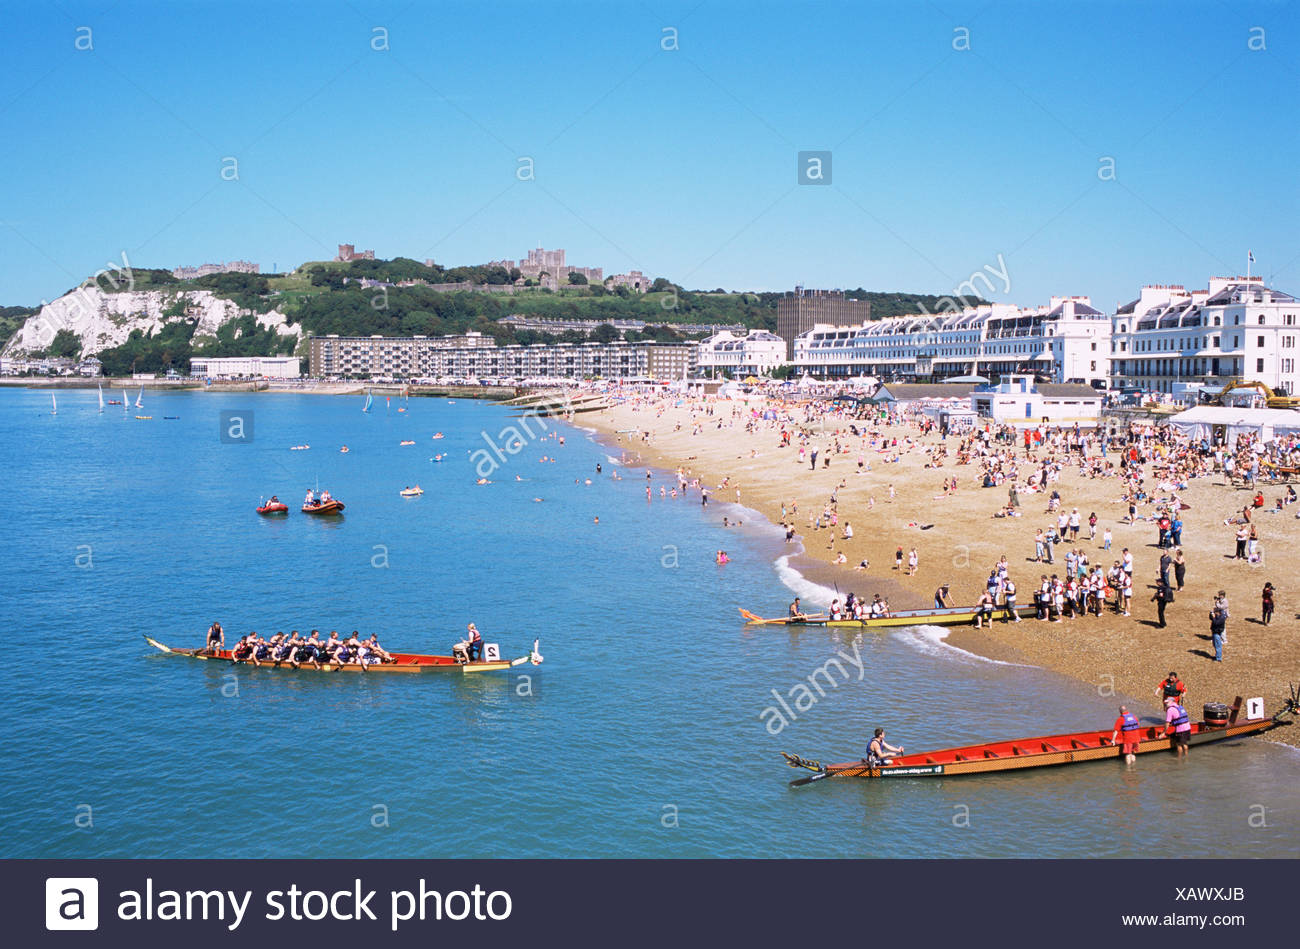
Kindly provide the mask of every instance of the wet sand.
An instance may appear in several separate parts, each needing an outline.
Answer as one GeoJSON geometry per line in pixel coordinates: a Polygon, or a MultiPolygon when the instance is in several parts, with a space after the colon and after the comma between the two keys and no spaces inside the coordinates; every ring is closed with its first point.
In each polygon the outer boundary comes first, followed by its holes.
{"type": "MultiPolygon", "coordinates": [[[[791,563],[813,582],[866,597],[880,591],[895,609],[931,607],[936,587],[949,583],[952,605],[974,604],[999,556],[1006,554],[1021,603],[1030,602],[1042,573],[1064,572],[1064,555],[1071,546],[1085,550],[1092,562],[1108,567],[1128,546],[1135,561],[1132,617],[1106,613],[1054,623],[1035,621],[951,628],[950,645],[991,658],[1037,665],[1093,685],[1107,707],[1103,719],[1110,722],[1112,696],[1127,695],[1144,701],[1143,715],[1157,714],[1156,685],[1172,668],[1187,685],[1187,709],[1198,719],[1202,703],[1263,695],[1269,714],[1281,707],[1291,681],[1300,683],[1300,628],[1291,552],[1300,548],[1299,504],[1269,512],[1285,487],[1264,486],[1266,507],[1253,513],[1265,559],[1257,566],[1233,558],[1235,529],[1223,521],[1249,503],[1253,492],[1230,487],[1222,475],[1194,479],[1180,495],[1187,504],[1182,548],[1188,562],[1185,587],[1166,611],[1167,628],[1158,628],[1152,598],[1160,554],[1153,522],[1122,523],[1127,511],[1117,477],[1090,479],[1067,467],[1056,485],[1066,511],[1078,506],[1084,522],[1077,542],[1057,546],[1055,564],[1034,563],[1034,532],[1055,523],[1044,496],[1020,491],[1020,518],[993,518],[1008,500],[1008,485],[982,489],[977,465],[956,465],[957,438],[948,439],[949,455],[940,468],[927,468],[923,447],[940,442],[938,434],[922,438],[914,426],[887,426],[879,430],[899,440],[900,461],[891,463],[847,432],[848,421],[813,422],[810,445],[822,449],[815,472],[798,459],[798,446],[779,447],[779,430],[763,426],[748,434],[744,426],[761,399],[718,401],[713,416],[691,415],[690,406],[621,404],[580,418],[639,462],[700,477],[716,501],[741,502],[775,523],[793,522],[807,553],[791,563]],[[1227,590],[1231,613],[1222,664],[1213,662],[1208,615],[1216,591],[1227,590]],[[840,530],[810,530],[809,516],[819,514],[837,487],[840,530]],[[1260,621],[1260,592],[1266,580],[1277,586],[1277,612],[1267,628],[1260,621]],[[839,428],[843,450],[823,468],[823,457],[839,428]],[[908,576],[906,555],[915,546],[920,561],[915,576],[908,576]],[[1097,512],[1097,539],[1088,542],[1087,516],[1097,512]],[[957,492],[945,496],[940,479],[958,479],[957,492]],[[1113,530],[1112,550],[1100,549],[1104,528],[1113,530]],[[903,570],[894,570],[895,550],[904,547],[903,570]],[[852,524],[854,536],[845,542],[839,535],[846,521],[852,524]],[[858,473],[860,450],[871,470],[858,473]],[[864,558],[870,562],[866,571],[852,568],[864,558]],[[831,562],[843,551],[846,566],[831,562]]],[[[788,590],[755,590],[746,608],[765,616],[785,615],[788,590]]],[[[1300,726],[1270,732],[1277,740],[1300,747],[1300,726]]]]}

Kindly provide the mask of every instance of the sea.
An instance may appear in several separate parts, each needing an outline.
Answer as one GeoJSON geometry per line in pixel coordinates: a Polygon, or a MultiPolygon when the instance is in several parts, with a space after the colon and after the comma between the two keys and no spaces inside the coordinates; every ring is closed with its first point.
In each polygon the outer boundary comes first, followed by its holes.
{"type": "Polygon", "coordinates": [[[743,506],[661,496],[673,475],[637,465],[579,424],[516,418],[509,407],[482,401],[377,396],[367,413],[359,396],[144,391],[141,406],[99,406],[95,389],[49,391],[0,389],[0,449],[7,487],[0,617],[4,634],[0,857],[412,857],[1293,857],[1300,839],[1300,754],[1260,738],[1192,749],[1188,760],[1145,755],[1131,772],[1116,761],[983,777],[820,782],[792,789],[783,750],[832,763],[861,757],[874,726],[910,750],[1109,726],[1122,699],[1033,667],[990,661],[948,646],[937,627],[866,633],[744,625],[739,608],[780,616],[796,591],[815,603],[834,595],[794,571],[783,533],[743,506]],[[198,647],[215,619],[227,635],[299,629],[375,632],[389,650],[447,654],[471,621],[509,658],[527,656],[535,639],[544,661],[493,674],[394,675],[256,670],[162,654],[144,640],[198,647]],[[298,511],[306,489],[327,489],[347,506],[341,518],[315,518],[298,511]],[[254,509],[273,493],[291,505],[288,517],[264,519],[254,509]],[[417,483],[426,493],[410,500],[398,492],[417,483]]]}

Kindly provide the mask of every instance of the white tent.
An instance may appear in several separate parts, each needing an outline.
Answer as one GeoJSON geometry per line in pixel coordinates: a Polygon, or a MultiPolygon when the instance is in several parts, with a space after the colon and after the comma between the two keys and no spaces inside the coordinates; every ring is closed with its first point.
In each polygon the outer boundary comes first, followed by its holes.
{"type": "Polygon", "coordinates": [[[1212,437],[1216,429],[1222,427],[1226,437],[1231,440],[1243,433],[1254,433],[1266,441],[1280,434],[1300,432],[1300,411],[1280,409],[1210,406],[1198,406],[1168,418],[1169,424],[1194,439],[1208,439],[1212,437]]]}

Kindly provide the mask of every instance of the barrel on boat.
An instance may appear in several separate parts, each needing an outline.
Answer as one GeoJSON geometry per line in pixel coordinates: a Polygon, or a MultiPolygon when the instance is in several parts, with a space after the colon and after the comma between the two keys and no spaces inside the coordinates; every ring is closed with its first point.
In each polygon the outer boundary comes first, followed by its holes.
{"type": "Polygon", "coordinates": [[[1206,726],[1217,728],[1227,726],[1231,709],[1225,704],[1216,702],[1204,703],[1203,710],[1203,720],[1206,726]]]}

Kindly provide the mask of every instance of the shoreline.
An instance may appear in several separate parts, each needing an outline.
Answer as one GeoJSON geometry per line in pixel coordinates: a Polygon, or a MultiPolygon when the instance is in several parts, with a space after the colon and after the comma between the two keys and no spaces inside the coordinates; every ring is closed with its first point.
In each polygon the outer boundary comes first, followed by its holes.
{"type": "MultiPolygon", "coordinates": [[[[830,419],[800,427],[813,430],[813,443],[852,442],[833,455],[830,470],[797,463],[797,447],[779,448],[778,428],[745,427],[767,404],[760,396],[738,401],[709,399],[683,403],[626,401],[583,417],[584,426],[597,429],[609,454],[632,453],[640,464],[701,479],[718,502],[735,500],[762,515],[772,528],[792,522],[804,552],[791,554],[788,564],[811,584],[866,596],[882,592],[893,609],[929,608],[937,585],[949,583],[951,604],[974,603],[995,560],[1005,554],[1021,592],[1020,602],[1031,602],[1039,573],[1063,569],[1061,551],[1053,565],[1033,563],[1033,531],[1048,520],[1041,495],[1023,497],[1020,518],[995,519],[992,512],[1006,502],[1006,490],[969,487],[978,468],[948,464],[931,474],[922,451],[941,444],[937,435],[921,437],[914,426],[894,425],[882,429],[900,442],[898,463],[882,464],[878,454],[848,435],[847,422],[830,419]],[[840,521],[854,524],[854,536],[847,541],[828,528],[809,529],[809,508],[820,507],[836,491],[840,521]],[[894,550],[917,547],[921,559],[915,577],[894,569],[894,550]],[[956,475],[960,486],[950,497],[921,482],[956,475]],[[865,571],[830,562],[842,550],[851,565],[867,559],[865,571]],[[859,475],[856,462],[863,453],[870,457],[859,475]]],[[[1132,618],[1105,611],[1101,617],[946,628],[946,645],[987,659],[1041,668],[1095,688],[1109,715],[1125,695],[1140,715],[1160,715],[1154,686],[1172,668],[1187,685],[1187,709],[1198,715],[1202,703],[1263,695],[1268,715],[1278,710],[1300,668],[1300,626],[1282,605],[1269,628],[1255,621],[1259,584],[1286,578],[1275,569],[1224,560],[1223,513],[1241,505],[1243,496],[1216,477],[1194,479],[1182,496],[1191,502],[1183,546],[1189,558],[1188,585],[1168,607],[1168,629],[1158,629],[1150,599],[1158,553],[1149,523],[1123,524],[1116,478],[1090,480],[1067,469],[1058,484],[1065,506],[1097,511],[1098,541],[1086,543],[1086,527],[1076,544],[1098,562],[1129,547],[1135,559],[1132,618]],[[1223,663],[1212,663],[1206,616],[1217,587],[1227,588],[1233,607],[1223,663]],[[1116,538],[1110,552],[1099,549],[1103,524],[1116,538]]],[[[1300,541],[1300,523],[1288,513],[1260,523],[1284,565],[1287,549],[1300,541]]],[[[748,608],[761,615],[783,615],[786,606],[758,593],[748,608]]],[[[1272,731],[1266,739],[1300,748],[1300,728],[1272,731]]]]}

